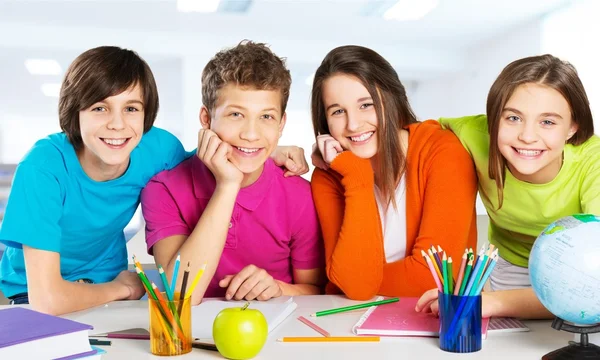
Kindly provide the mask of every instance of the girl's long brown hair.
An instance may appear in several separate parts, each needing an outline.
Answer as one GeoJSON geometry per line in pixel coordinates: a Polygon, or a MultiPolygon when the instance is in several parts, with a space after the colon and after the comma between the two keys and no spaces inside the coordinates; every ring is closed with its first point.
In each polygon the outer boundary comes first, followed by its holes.
{"type": "Polygon", "coordinates": [[[578,127],[576,132],[566,143],[574,145],[580,145],[590,138],[594,133],[593,119],[587,95],[575,68],[571,64],[551,55],[545,55],[529,57],[517,60],[506,66],[492,85],[487,98],[487,107],[488,131],[490,136],[489,159],[489,177],[496,182],[498,192],[499,210],[503,205],[503,190],[505,181],[507,162],[500,152],[498,146],[498,138],[499,126],[504,108],[517,87],[527,83],[533,83],[547,86],[559,92],[569,104],[573,121],[578,127]]]}
{"type": "Polygon", "coordinates": [[[311,100],[312,119],[315,137],[319,134],[330,134],[329,130],[322,95],[323,82],[332,76],[338,74],[350,75],[358,79],[368,91],[373,100],[378,122],[378,152],[376,173],[377,185],[388,207],[391,202],[396,209],[395,190],[406,167],[406,156],[402,150],[399,134],[402,128],[417,121],[416,117],[411,108],[404,87],[390,63],[375,51],[361,46],[343,46],[334,49],[328,53],[317,70],[313,82],[311,100]]]}

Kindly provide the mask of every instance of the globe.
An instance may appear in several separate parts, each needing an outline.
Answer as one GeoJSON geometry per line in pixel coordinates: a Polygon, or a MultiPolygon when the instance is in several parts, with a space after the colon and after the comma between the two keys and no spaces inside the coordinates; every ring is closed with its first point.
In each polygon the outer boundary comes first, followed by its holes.
{"type": "Polygon", "coordinates": [[[562,218],[547,226],[535,241],[530,254],[529,263],[530,279],[534,292],[543,305],[554,315],[566,321],[579,325],[591,325],[600,323],[600,217],[587,214],[579,214],[562,218]]]}

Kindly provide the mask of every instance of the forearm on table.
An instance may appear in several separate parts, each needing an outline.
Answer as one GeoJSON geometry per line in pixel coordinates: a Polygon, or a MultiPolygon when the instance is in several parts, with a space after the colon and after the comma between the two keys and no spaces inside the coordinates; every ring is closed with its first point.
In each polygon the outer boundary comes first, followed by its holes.
{"type": "Polygon", "coordinates": [[[311,295],[317,295],[321,293],[321,290],[319,286],[311,284],[291,284],[287,283],[277,280],[278,283],[282,291],[282,295],[285,296],[311,295]]]}
{"type": "Polygon", "coordinates": [[[192,304],[199,304],[214,274],[224,247],[229,227],[231,216],[237,195],[237,190],[218,186],[193,231],[174,254],[165,270],[169,279],[171,279],[178,253],[182,256],[175,289],[180,289],[184,272],[187,267],[187,263],[190,262],[190,271],[187,284],[188,290],[201,267],[206,263],[206,268],[202,277],[196,287],[192,296],[192,304]]]}
{"type": "Polygon", "coordinates": [[[40,289],[29,289],[29,299],[32,309],[53,315],[60,315],[90,308],[114,301],[127,298],[130,294],[126,286],[116,282],[111,282],[99,284],[92,284],[73,282],[63,280],[59,280],[54,286],[40,289]]]}
{"type": "Polygon", "coordinates": [[[507,290],[487,292],[485,295],[489,297],[492,306],[491,315],[499,317],[512,317],[528,319],[550,319],[554,317],[542,304],[537,297],[532,288],[522,289],[507,290]]]}

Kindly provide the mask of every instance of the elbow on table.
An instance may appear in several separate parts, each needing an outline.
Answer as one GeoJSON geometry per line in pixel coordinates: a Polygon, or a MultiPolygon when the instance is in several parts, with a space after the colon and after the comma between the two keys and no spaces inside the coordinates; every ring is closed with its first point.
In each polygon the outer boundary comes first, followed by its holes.
{"type": "Polygon", "coordinates": [[[51,315],[56,316],[62,315],[68,312],[61,305],[61,301],[57,297],[57,296],[50,293],[46,294],[34,294],[30,293],[29,298],[29,302],[33,310],[47,314],[51,315]]]}
{"type": "Polygon", "coordinates": [[[338,283],[337,285],[348,298],[352,300],[368,300],[374,297],[377,293],[379,289],[375,286],[369,285],[355,281],[344,285],[338,283]]]}

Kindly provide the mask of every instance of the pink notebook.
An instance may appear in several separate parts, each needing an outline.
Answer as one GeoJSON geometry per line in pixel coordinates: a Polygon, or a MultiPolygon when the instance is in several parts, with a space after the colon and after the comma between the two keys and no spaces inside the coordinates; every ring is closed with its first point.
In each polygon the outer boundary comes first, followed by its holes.
{"type": "MultiPolygon", "coordinates": [[[[370,307],[353,327],[353,332],[358,335],[393,336],[413,336],[436,337],[439,335],[439,318],[429,313],[427,314],[415,312],[415,308],[418,298],[401,298],[398,302],[377,306],[370,307]]],[[[482,322],[482,337],[486,339],[489,319],[484,318],[482,322]]]]}

